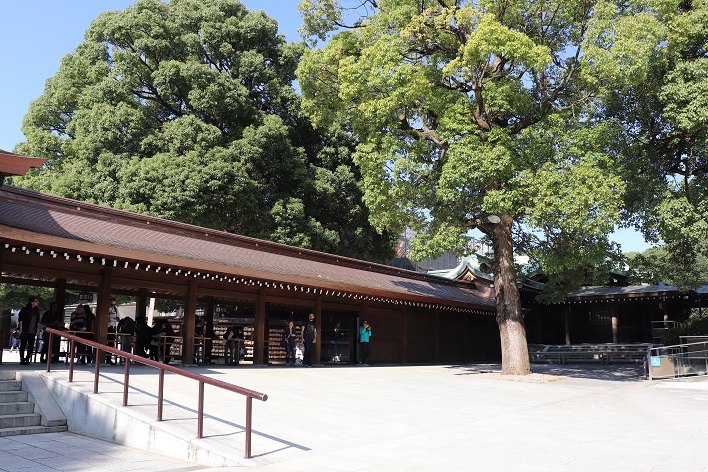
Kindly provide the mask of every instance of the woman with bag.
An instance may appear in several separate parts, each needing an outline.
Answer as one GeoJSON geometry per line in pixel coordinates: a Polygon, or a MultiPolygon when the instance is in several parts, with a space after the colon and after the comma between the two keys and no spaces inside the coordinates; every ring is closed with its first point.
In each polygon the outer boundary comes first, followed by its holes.
{"type": "Polygon", "coordinates": [[[286,366],[290,366],[292,361],[292,366],[295,367],[295,348],[297,339],[294,330],[294,324],[291,320],[286,328],[283,333],[283,337],[280,342],[281,346],[285,348],[286,352],[285,358],[286,360],[286,366]]]}

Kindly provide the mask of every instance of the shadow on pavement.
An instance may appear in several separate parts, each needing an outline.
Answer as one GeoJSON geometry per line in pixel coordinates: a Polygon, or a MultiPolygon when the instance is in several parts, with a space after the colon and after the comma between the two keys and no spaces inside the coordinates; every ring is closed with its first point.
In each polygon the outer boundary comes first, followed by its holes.
{"type": "MultiPolygon", "coordinates": [[[[607,365],[585,364],[566,364],[562,365],[546,364],[531,364],[532,373],[596,380],[628,382],[637,382],[645,380],[643,366],[638,364],[613,364],[607,365]]],[[[467,365],[453,365],[448,368],[454,370],[458,375],[463,374],[494,372],[501,372],[501,364],[469,364],[467,365]]]]}

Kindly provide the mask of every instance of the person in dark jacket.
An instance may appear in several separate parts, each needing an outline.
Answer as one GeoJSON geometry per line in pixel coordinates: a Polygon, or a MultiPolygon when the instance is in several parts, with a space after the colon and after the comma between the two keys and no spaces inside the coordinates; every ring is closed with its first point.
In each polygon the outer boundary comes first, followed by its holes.
{"type": "Polygon", "coordinates": [[[148,325],[146,321],[143,319],[136,323],[136,333],[135,354],[155,360],[157,359],[157,344],[152,346],[153,335],[155,334],[156,330],[152,326],[148,325]]]}
{"type": "MultiPolygon", "coordinates": [[[[86,305],[77,305],[75,311],[71,314],[70,323],[70,330],[75,331],[77,336],[86,338],[89,336],[82,333],[89,332],[89,323],[86,310],[86,305]]],[[[76,353],[78,360],[78,364],[81,365],[85,364],[87,359],[87,355],[90,351],[88,347],[83,344],[79,343],[76,348],[76,353]]]]}
{"type": "Polygon", "coordinates": [[[157,324],[155,333],[153,335],[153,343],[157,342],[159,359],[164,359],[164,363],[169,364],[172,358],[169,354],[171,349],[172,344],[174,341],[175,332],[168,320],[164,319],[157,324]],[[167,337],[161,341],[161,336],[167,337]]]}
{"type": "Polygon", "coordinates": [[[37,297],[30,297],[27,304],[20,312],[18,318],[18,327],[20,331],[21,340],[20,345],[20,364],[25,365],[30,364],[34,342],[36,336],[41,315],[39,308],[39,301],[37,297]]]}
{"type": "Polygon", "coordinates": [[[309,313],[308,320],[301,329],[301,334],[304,345],[304,352],[303,367],[313,367],[314,365],[312,360],[314,348],[314,344],[316,343],[316,330],[315,317],[314,313],[309,313]]]}
{"type": "MultiPolygon", "coordinates": [[[[44,327],[59,330],[64,330],[64,315],[63,310],[60,310],[57,302],[53,301],[50,305],[50,308],[43,315],[40,322],[44,327]]],[[[61,337],[55,334],[52,338],[52,362],[54,363],[59,362],[59,354],[61,337]]],[[[46,363],[49,343],[50,334],[45,330],[43,333],[43,343],[40,362],[46,363]]]]}
{"type": "Polygon", "coordinates": [[[241,349],[243,349],[244,330],[242,326],[229,326],[223,336],[224,352],[226,365],[238,365],[241,357],[241,349]]]}
{"type": "Polygon", "coordinates": [[[292,362],[292,367],[295,367],[295,349],[297,341],[297,335],[294,327],[294,323],[290,321],[287,328],[284,330],[282,339],[281,344],[285,349],[286,353],[285,357],[286,361],[286,366],[290,366],[292,362]]]}

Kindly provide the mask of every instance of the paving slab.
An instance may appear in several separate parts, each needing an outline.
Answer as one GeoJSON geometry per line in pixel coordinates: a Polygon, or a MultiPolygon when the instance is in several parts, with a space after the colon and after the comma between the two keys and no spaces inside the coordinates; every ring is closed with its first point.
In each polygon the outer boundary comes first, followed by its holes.
{"type": "MultiPolygon", "coordinates": [[[[511,471],[653,471],[672,470],[708,472],[708,458],[704,446],[708,441],[708,382],[654,382],[643,380],[640,366],[628,365],[534,365],[533,371],[554,376],[555,381],[537,383],[519,382],[483,373],[499,369],[497,365],[399,366],[290,368],[283,367],[221,366],[188,367],[192,371],[269,394],[268,402],[253,402],[253,459],[239,463],[252,471],[415,471],[420,470],[511,471]]],[[[245,402],[242,397],[206,386],[204,442],[242,456],[245,402]]],[[[166,374],[165,423],[196,433],[196,382],[166,374]]],[[[155,415],[157,375],[150,367],[132,367],[129,403],[136,414],[155,415]]],[[[122,368],[116,366],[101,368],[101,401],[122,402],[122,368]]],[[[83,437],[67,433],[67,444],[110,457],[125,457],[125,449],[82,445],[83,437]]],[[[92,391],[92,367],[81,367],[75,373],[76,387],[92,391]]],[[[176,462],[181,469],[149,469],[154,470],[208,470],[201,465],[176,462]]],[[[68,372],[62,366],[48,375],[64,383],[68,372]]],[[[120,470],[145,470],[136,460],[120,470]]],[[[103,470],[116,470],[114,461],[105,460],[103,470]]],[[[46,447],[45,451],[58,452],[56,447],[46,447]]],[[[5,445],[0,440],[0,450],[7,451],[5,445]]],[[[92,461],[86,467],[102,464],[92,461]]]]}

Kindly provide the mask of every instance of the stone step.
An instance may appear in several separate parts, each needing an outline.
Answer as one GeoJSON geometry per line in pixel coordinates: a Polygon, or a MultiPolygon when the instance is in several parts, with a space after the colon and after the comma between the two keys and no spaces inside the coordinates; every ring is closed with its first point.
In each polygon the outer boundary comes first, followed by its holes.
{"type": "Polygon", "coordinates": [[[41,418],[40,414],[30,413],[8,415],[0,416],[0,429],[28,427],[41,425],[41,418]]]}
{"type": "Polygon", "coordinates": [[[68,427],[65,425],[63,426],[31,426],[10,428],[6,428],[0,429],[0,437],[12,436],[30,434],[37,434],[55,432],[63,432],[68,431],[68,427]]]}
{"type": "Polygon", "coordinates": [[[9,415],[27,413],[34,413],[34,403],[28,402],[14,402],[12,403],[0,403],[0,415],[9,415]]]}
{"type": "Polygon", "coordinates": [[[13,391],[7,392],[0,392],[0,403],[28,402],[28,393],[21,391],[13,391]]]}
{"type": "Polygon", "coordinates": [[[0,371],[0,380],[15,380],[16,376],[14,371],[0,371]]]}
{"type": "Polygon", "coordinates": [[[17,380],[0,380],[0,391],[21,391],[22,389],[22,382],[17,380]]]}

